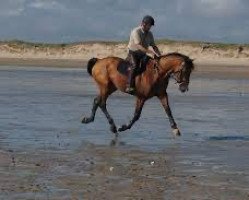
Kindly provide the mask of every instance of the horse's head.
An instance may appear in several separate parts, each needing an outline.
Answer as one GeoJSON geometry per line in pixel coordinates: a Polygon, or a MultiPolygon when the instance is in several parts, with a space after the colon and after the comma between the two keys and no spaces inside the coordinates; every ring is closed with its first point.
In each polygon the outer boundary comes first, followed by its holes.
{"type": "Polygon", "coordinates": [[[170,66],[170,70],[167,66],[168,73],[170,73],[176,81],[176,82],[179,86],[179,90],[182,92],[184,92],[188,91],[188,88],[190,76],[191,73],[194,68],[193,60],[186,56],[182,54],[178,53],[172,53],[165,55],[165,57],[168,61],[164,64],[170,66]]]}
{"type": "Polygon", "coordinates": [[[189,83],[190,75],[194,67],[193,63],[192,61],[194,60],[188,58],[180,63],[180,64],[176,66],[174,71],[173,72],[173,76],[176,81],[176,82],[179,86],[179,90],[182,92],[184,92],[188,91],[188,87],[189,83]]]}

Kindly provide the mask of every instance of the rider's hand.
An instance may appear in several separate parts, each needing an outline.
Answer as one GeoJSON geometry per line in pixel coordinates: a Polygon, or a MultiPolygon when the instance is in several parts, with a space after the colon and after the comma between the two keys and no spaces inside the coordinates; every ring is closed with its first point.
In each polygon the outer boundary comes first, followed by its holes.
{"type": "Polygon", "coordinates": [[[160,57],[160,55],[155,51],[153,51],[153,58],[156,59],[160,57]]]}
{"type": "Polygon", "coordinates": [[[149,50],[151,49],[147,50],[147,53],[151,55],[153,59],[154,58],[158,57],[158,54],[153,50],[149,50]]]}
{"type": "Polygon", "coordinates": [[[147,53],[152,55],[153,57],[155,54],[155,52],[149,49],[148,48],[147,53]]]}
{"type": "Polygon", "coordinates": [[[154,59],[158,60],[160,57],[158,54],[154,56],[154,59]]]}

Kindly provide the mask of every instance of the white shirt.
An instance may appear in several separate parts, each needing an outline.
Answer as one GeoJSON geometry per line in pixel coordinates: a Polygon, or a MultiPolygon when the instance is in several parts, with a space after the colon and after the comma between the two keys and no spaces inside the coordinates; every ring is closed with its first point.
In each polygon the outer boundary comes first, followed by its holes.
{"type": "Polygon", "coordinates": [[[138,44],[142,45],[144,48],[148,49],[149,46],[155,46],[154,38],[152,33],[151,31],[145,32],[143,30],[141,26],[134,28],[131,32],[130,38],[128,46],[128,49],[133,51],[140,50],[135,46],[138,44]]]}

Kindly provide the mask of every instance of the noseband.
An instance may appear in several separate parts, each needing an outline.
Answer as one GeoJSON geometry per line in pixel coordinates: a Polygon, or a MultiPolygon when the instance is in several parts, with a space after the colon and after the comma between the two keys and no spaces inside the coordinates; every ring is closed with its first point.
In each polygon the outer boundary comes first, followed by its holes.
{"type": "Polygon", "coordinates": [[[175,84],[178,84],[180,86],[183,84],[189,84],[189,82],[185,81],[182,80],[183,68],[180,69],[180,70],[173,73],[173,77],[175,80],[176,81],[175,84]],[[177,78],[176,74],[179,74],[180,79],[177,78]]]}

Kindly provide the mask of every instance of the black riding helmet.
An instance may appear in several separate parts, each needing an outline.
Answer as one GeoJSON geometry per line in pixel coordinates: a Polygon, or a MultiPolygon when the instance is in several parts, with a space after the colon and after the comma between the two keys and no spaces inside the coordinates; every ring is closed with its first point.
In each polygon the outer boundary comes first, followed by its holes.
{"type": "Polygon", "coordinates": [[[144,17],[142,21],[143,22],[147,24],[155,25],[154,24],[154,18],[152,16],[148,15],[144,16],[144,17]]]}

